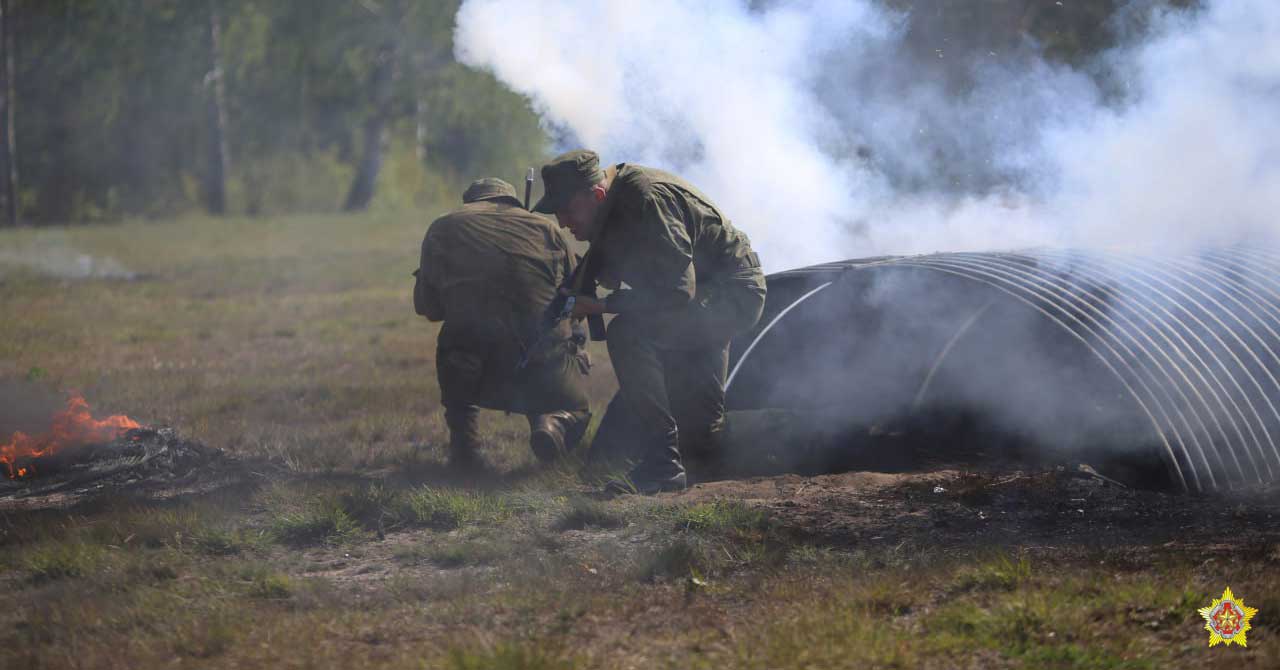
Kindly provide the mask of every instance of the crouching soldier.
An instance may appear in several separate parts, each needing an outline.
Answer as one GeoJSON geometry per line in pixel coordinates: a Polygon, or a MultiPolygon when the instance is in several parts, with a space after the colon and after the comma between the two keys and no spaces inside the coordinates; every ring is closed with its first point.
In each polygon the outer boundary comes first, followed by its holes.
{"type": "Polygon", "coordinates": [[[432,321],[443,321],[437,343],[437,374],[450,435],[449,465],[466,468],[477,466],[479,408],[526,414],[530,423],[530,447],[537,458],[546,462],[573,448],[583,435],[589,419],[586,383],[589,365],[582,338],[564,321],[551,333],[538,333],[542,309],[553,298],[559,284],[572,272],[576,260],[564,235],[548,219],[524,210],[511,184],[493,177],[475,181],[463,195],[464,206],[433,221],[424,238],[414,294],[415,310],[432,321]]]}
{"type": "Polygon", "coordinates": [[[625,492],[632,484],[642,493],[685,488],[686,478],[681,451],[714,458],[724,422],[725,381],[730,339],[755,325],[762,312],[766,289],[760,263],[748,240],[706,196],[681,178],[659,170],[626,163],[602,168],[595,152],[578,150],[559,156],[541,170],[546,193],[534,210],[555,214],[561,226],[570,230],[577,239],[591,242],[590,257],[600,283],[615,290],[603,302],[588,295],[576,298],[573,315],[616,314],[607,329],[608,348],[620,389],[602,424],[597,444],[634,436],[640,443],[639,463],[630,474],[630,481],[611,488],[625,492]],[[629,422],[610,420],[620,410],[632,417],[629,422]],[[615,435],[628,424],[638,432],[633,436],[615,435]]]}

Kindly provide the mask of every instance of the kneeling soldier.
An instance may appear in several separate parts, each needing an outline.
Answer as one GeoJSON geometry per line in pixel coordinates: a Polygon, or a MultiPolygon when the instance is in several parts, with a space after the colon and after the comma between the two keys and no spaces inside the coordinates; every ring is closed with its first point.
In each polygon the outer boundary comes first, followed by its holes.
{"type": "Polygon", "coordinates": [[[575,446],[584,433],[589,417],[586,385],[589,363],[580,334],[576,337],[566,321],[550,336],[538,333],[541,311],[576,264],[567,239],[548,219],[523,209],[511,184],[493,177],[475,181],[463,194],[464,207],[434,220],[425,235],[414,296],[416,311],[432,321],[443,321],[437,343],[437,374],[450,435],[449,460],[453,466],[470,467],[477,465],[479,407],[526,414],[530,425],[530,447],[540,460],[549,461],[575,446]]]}

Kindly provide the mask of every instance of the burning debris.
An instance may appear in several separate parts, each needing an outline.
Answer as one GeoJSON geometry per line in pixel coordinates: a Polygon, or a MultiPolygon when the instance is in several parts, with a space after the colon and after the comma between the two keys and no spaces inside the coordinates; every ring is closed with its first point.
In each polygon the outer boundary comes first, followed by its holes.
{"type": "Polygon", "coordinates": [[[164,496],[175,492],[206,490],[241,480],[244,472],[240,464],[217,449],[183,439],[172,428],[144,426],[126,416],[115,415],[95,420],[84,397],[72,396],[64,409],[54,416],[49,431],[34,436],[16,431],[0,449],[0,461],[4,466],[7,479],[0,479],[0,506],[55,505],[68,504],[97,493],[118,493],[164,496]]]}
{"type": "Polygon", "coordinates": [[[41,459],[48,459],[63,449],[93,444],[113,440],[128,430],[140,428],[140,424],[124,415],[113,415],[99,420],[93,418],[86,400],[82,396],[74,395],[68,400],[65,408],[53,417],[50,430],[43,434],[31,436],[20,431],[13,434],[7,443],[0,445],[0,462],[4,467],[6,476],[10,479],[26,479],[38,474],[34,463],[41,459]]]}

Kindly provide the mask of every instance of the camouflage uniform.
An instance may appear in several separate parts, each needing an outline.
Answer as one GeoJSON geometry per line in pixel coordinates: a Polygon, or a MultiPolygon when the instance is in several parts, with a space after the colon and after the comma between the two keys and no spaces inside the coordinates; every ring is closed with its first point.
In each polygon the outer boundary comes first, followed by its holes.
{"type": "MultiPolygon", "coordinates": [[[[624,409],[630,421],[614,420],[607,414],[597,438],[600,449],[611,449],[610,442],[627,438],[623,433],[638,429],[643,442],[641,463],[632,478],[670,479],[672,473],[683,473],[681,450],[699,456],[713,455],[724,420],[724,389],[730,339],[756,324],[762,311],[766,290],[764,277],[749,241],[705,195],[678,177],[656,169],[620,163],[604,172],[608,192],[598,211],[594,253],[601,253],[600,283],[608,287],[627,286],[608,295],[605,312],[616,313],[608,328],[608,349],[619,383],[618,396],[609,408],[610,415],[624,409]]],[[[567,164],[590,180],[596,159],[592,152],[570,152],[548,167],[567,164]]],[[[556,178],[543,171],[550,190],[556,178]]]]}
{"type": "Polygon", "coordinates": [[[567,324],[539,340],[538,329],[542,308],[552,299],[559,284],[572,272],[575,260],[564,234],[545,218],[522,209],[511,185],[495,178],[476,181],[464,195],[464,207],[434,220],[422,243],[419,278],[415,288],[415,307],[432,321],[444,321],[437,342],[437,373],[450,434],[451,459],[472,460],[477,444],[479,407],[528,414],[534,451],[543,460],[576,443],[586,425],[588,402],[586,382],[590,361],[567,324]],[[539,341],[536,352],[526,349],[539,341]],[[527,366],[520,366],[527,353],[527,366]]]}

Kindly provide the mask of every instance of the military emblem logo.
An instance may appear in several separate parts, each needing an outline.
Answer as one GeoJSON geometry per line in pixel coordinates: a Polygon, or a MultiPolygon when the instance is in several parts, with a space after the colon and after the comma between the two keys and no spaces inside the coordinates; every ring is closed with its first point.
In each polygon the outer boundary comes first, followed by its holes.
{"type": "Polygon", "coordinates": [[[1251,629],[1250,621],[1257,612],[1256,608],[1247,607],[1242,599],[1236,598],[1228,586],[1220,599],[1214,600],[1210,606],[1197,610],[1206,621],[1205,629],[1210,633],[1209,647],[1224,643],[1228,645],[1234,643],[1246,648],[1247,644],[1246,632],[1251,629]]]}

